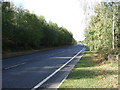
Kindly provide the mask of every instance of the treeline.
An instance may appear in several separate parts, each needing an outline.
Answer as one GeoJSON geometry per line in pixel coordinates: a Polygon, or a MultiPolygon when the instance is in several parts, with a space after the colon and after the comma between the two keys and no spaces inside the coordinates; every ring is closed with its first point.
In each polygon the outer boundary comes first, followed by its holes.
{"type": "Polygon", "coordinates": [[[115,57],[118,59],[120,55],[120,19],[119,15],[120,5],[115,5],[115,4],[111,2],[107,3],[108,2],[102,2],[102,3],[97,5],[94,10],[95,12],[95,16],[94,14],[91,18],[90,24],[89,22],[89,26],[90,27],[86,28],[85,34],[86,38],[84,41],[84,43],[88,45],[91,51],[95,51],[99,53],[100,56],[104,59],[109,59],[110,56],[115,57]]]}
{"type": "Polygon", "coordinates": [[[44,17],[45,16],[38,16],[34,14],[29,12],[29,11],[24,9],[21,7],[16,7],[9,2],[2,2],[2,41],[3,51],[11,50],[32,49],[37,49],[49,47],[54,47],[67,45],[71,45],[76,43],[76,42],[73,37],[72,33],[67,30],[66,28],[62,27],[57,27],[59,26],[55,23],[51,22],[47,23],[44,17]]]}

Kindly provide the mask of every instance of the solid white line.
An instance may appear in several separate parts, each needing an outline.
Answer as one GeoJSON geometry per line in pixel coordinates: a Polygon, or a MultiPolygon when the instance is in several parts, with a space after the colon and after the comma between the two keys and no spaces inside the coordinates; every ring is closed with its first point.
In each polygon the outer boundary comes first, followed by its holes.
{"type": "MultiPolygon", "coordinates": [[[[62,80],[56,88],[59,88],[61,85],[65,80],[68,76],[70,72],[69,72],[66,77],[62,80]]],[[[79,60],[80,59],[82,59],[80,58],[84,55],[80,56],[79,60]]],[[[70,71],[75,67],[73,66],[71,70],[70,71]]]]}
{"type": "Polygon", "coordinates": [[[16,67],[22,65],[26,64],[24,63],[26,62],[19,64],[18,64],[8,67],[4,68],[5,70],[16,67]]]}
{"type": "Polygon", "coordinates": [[[46,78],[35,86],[30,90],[34,90],[38,88],[50,78],[63,68],[65,66],[74,59],[77,55],[81,53],[85,48],[84,48],[75,55],[67,62],[64,64],[54,72],[51,74],[46,78]]]}
{"type": "MultiPolygon", "coordinates": [[[[56,88],[59,88],[61,85],[65,80],[68,76],[70,74],[67,74],[67,75],[60,83],[56,88]]],[[[79,59],[81,59],[83,55],[81,56],[80,57],[79,59]]],[[[75,67],[73,66],[71,70],[75,67]]],[[[85,49],[85,48],[84,47],[84,49],[85,49]]],[[[69,73],[70,73],[70,72],[69,71],[69,73]]]]}

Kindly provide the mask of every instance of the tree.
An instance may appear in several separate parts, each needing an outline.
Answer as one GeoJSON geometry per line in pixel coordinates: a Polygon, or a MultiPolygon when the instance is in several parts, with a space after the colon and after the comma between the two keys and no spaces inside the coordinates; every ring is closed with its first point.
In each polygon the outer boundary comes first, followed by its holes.
{"type": "Polygon", "coordinates": [[[11,50],[32,49],[39,49],[45,47],[43,48],[50,47],[61,46],[66,45],[70,45],[75,43],[75,40],[73,38],[72,33],[69,32],[66,28],[62,27],[57,27],[59,26],[55,23],[51,22],[47,23],[44,16],[37,16],[36,14],[32,13],[31,13],[27,10],[25,10],[21,7],[16,7],[10,4],[12,3],[9,2],[2,2],[2,9],[3,23],[2,22],[3,29],[3,51],[11,50]]]}
{"type": "MultiPolygon", "coordinates": [[[[107,56],[108,52],[111,50],[112,46],[112,42],[113,38],[112,39],[113,35],[112,33],[113,19],[113,8],[112,3],[102,2],[102,3],[97,5],[97,7],[95,7],[95,15],[92,16],[91,19],[89,26],[86,30],[85,32],[86,32],[85,34],[86,38],[84,42],[90,47],[90,50],[94,50],[100,53],[101,55],[106,56],[107,56]]],[[[118,48],[119,44],[119,40],[117,39],[119,39],[118,35],[119,37],[119,32],[120,32],[118,28],[118,24],[119,24],[117,17],[118,12],[116,9],[115,15],[116,13],[115,18],[115,27],[114,25],[115,29],[114,28],[115,32],[115,48],[118,48]]]]}
{"type": "Polygon", "coordinates": [[[15,13],[13,9],[13,5],[10,4],[10,2],[2,2],[2,37],[3,45],[3,49],[8,48],[8,47],[13,48],[14,44],[14,42],[12,41],[14,34],[13,32],[15,28],[15,27],[14,23],[15,25],[14,14],[15,13]]]}

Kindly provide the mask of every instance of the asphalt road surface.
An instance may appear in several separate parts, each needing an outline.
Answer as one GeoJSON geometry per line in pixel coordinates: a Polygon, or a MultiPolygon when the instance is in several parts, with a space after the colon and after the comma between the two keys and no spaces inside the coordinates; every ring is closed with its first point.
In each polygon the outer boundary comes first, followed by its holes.
{"type": "Polygon", "coordinates": [[[8,88],[27,88],[31,89],[38,88],[49,88],[58,87],[63,80],[67,76],[69,72],[74,66],[78,60],[80,58],[77,56],[81,56],[85,49],[85,46],[83,45],[78,44],[78,45],[69,46],[69,47],[62,48],[51,50],[40,52],[35,53],[27,55],[19,56],[11,58],[9,58],[5,60],[3,60],[2,65],[2,70],[3,68],[2,75],[2,87],[3,89],[8,88]]]}

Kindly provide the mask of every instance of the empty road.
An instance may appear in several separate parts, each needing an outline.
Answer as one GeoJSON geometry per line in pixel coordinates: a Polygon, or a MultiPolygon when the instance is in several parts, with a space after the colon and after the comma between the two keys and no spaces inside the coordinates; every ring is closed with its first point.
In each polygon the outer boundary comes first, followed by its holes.
{"type": "Polygon", "coordinates": [[[69,71],[68,68],[71,68],[74,63],[75,65],[76,60],[78,59],[77,56],[80,56],[83,52],[85,50],[85,46],[83,45],[78,44],[76,45],[70,46],[68,47],[51,50],[39,52],[27,55],[19,56],[10,58],[3,60],[2,65],[2,70],[3,68],[2,75],[2,88],[29,88],[31,89],[40,87],[42,88],[46,86],[46,88],[51,87],[49,86],[53,84],[51,83],[54,83],[53,86],[57,83],[61,83],[62,80],[60,79],[64,79],[65,76],[66,78],[66,74],[63,74],[68,71],[69,71]]]}

